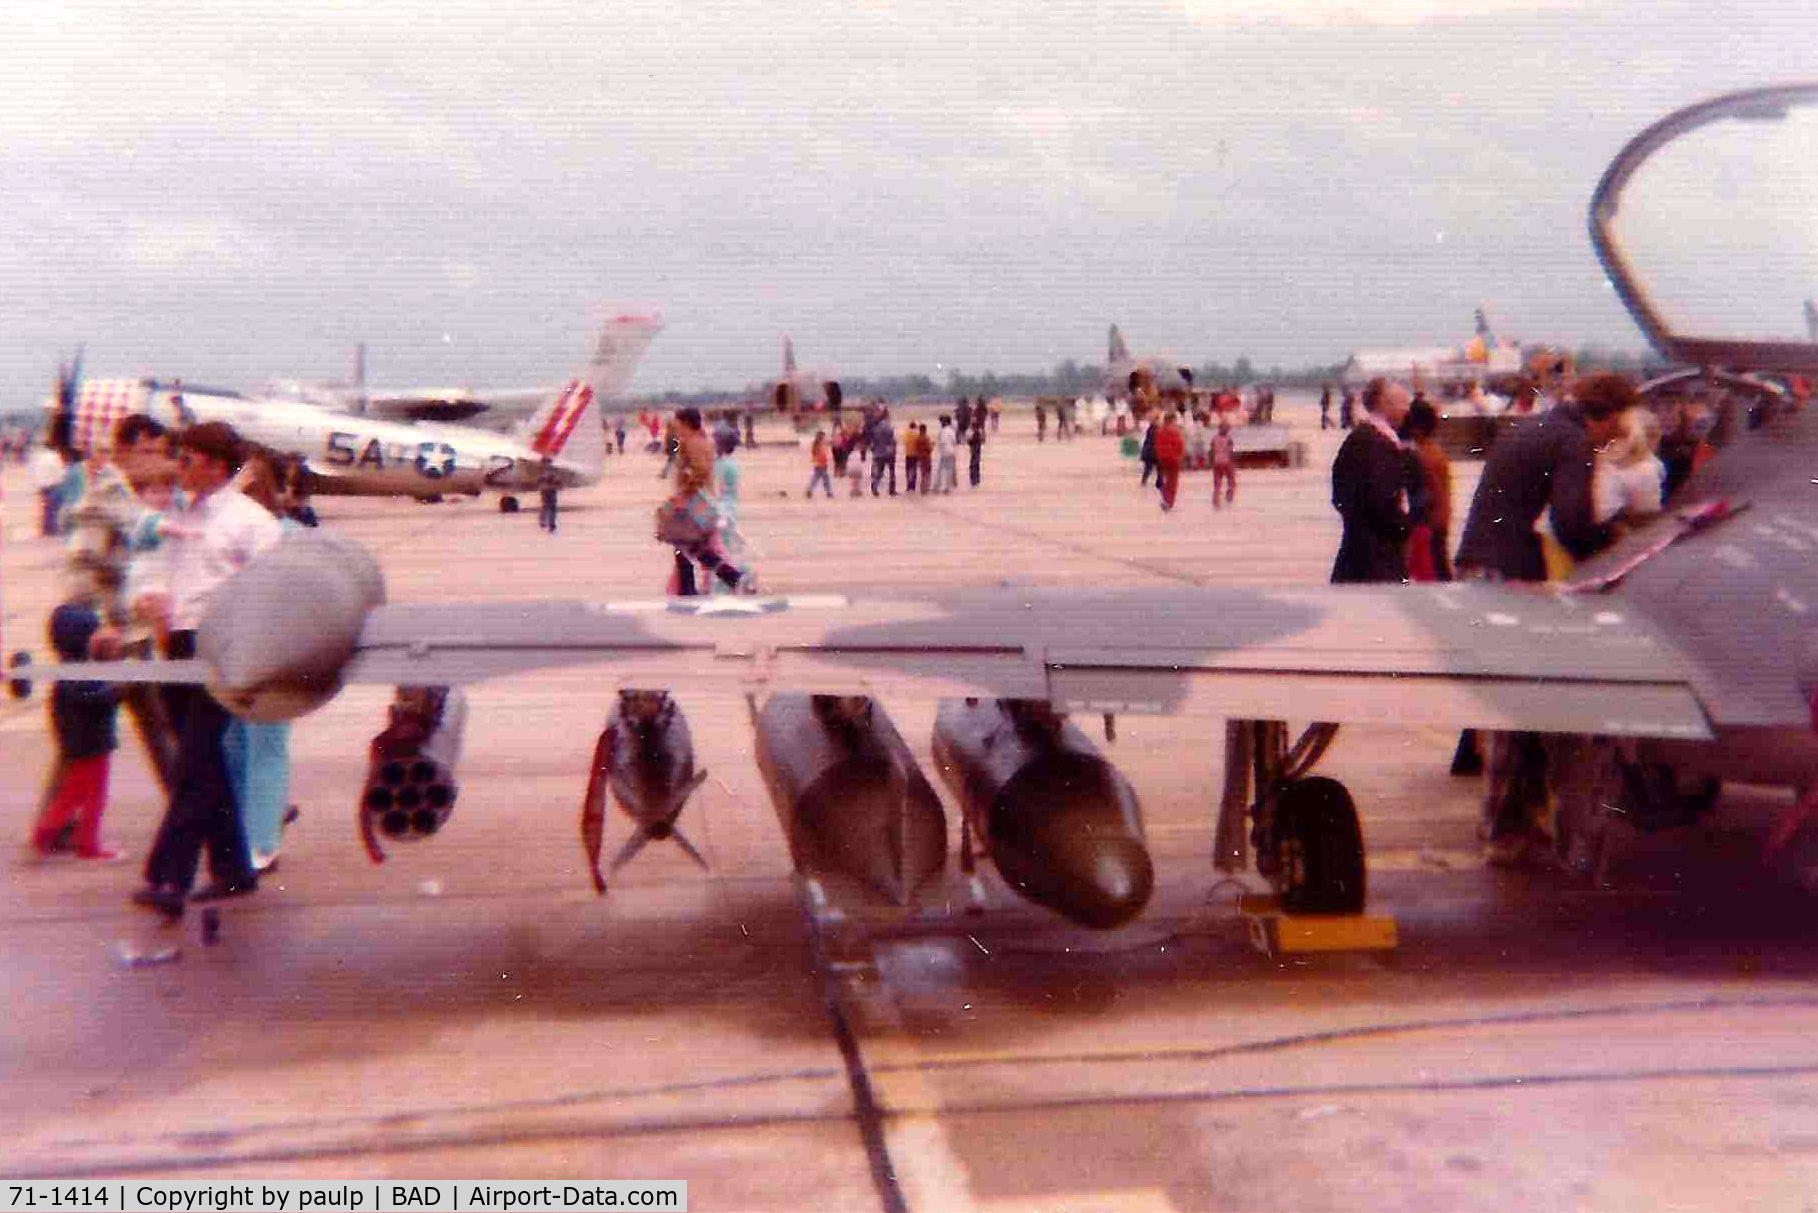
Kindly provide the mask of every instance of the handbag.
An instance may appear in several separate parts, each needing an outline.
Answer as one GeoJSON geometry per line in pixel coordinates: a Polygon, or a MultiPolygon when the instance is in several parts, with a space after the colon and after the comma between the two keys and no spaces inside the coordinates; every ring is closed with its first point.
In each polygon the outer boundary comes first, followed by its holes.
{"type": "Polygon", "coordinates": [[[694,547],[706,542],[716,534],[718,515],[712,503],[703,494],[697,493],[683,499],[670,498],[661,503],[655,511],[655,536],[660,541],[684,548],[694,547]]]}

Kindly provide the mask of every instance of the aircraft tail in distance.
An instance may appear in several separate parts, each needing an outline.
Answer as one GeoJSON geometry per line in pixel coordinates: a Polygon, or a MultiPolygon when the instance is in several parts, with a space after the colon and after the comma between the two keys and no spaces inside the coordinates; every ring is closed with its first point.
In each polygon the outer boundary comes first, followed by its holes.
{"type": "Polygon", "coordinates": [[[791,336],[785,335],[783,339],[783,360],[782,373],[785,378],[794,375],[797,370],[796,357],[791,336]]]}
{"type": "Polygon", "coordinates": [[[601,402],[625,395],[641,360],[654,338],[664,326],[661,314],[654,312],[617,312],[603,324],[587,372],[588,381],[601,402]]]}
{"type": "Polygon", "coordinates": [[[662,326],[661,317],[654,313],[620,313],[616,313],[603,323],[586,366],[528,419],[519,435],[534,454],[592,470],[603,468],[606,441],[599,415],[602,403],[627,388],[641,357],[662,326]]]}
{"type": "Polygon", "coordinates": [[[1112,324],[1109,331],[1108,344],[1108,366],[1130,361],[1130,355],[1123,336],[1116,324],[1112,324]]]}

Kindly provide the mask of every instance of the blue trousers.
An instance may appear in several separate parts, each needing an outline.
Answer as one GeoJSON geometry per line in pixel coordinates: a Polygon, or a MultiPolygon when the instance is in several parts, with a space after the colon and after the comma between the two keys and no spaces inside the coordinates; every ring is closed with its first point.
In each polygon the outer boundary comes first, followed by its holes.
{"type": "Polygon", "coordinates": [[[290,776],[289,723],[261,723],[236,719],[230,723],[222,741],[228,776],[238,799],[242,824],[250,850],[264,856],[275,855],[279,849],[283,820],[289,805],[290,776]]]}

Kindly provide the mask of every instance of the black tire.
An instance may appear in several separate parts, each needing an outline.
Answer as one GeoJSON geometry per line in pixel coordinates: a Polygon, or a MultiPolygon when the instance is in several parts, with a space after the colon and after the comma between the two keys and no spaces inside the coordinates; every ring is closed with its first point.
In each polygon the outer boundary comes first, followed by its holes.
{"type": "Polygon", "coordinates": [[[1354,802],[1342,784],[1327,777],[1309,777],[1287,782],[1276,795],[1270,844],[1274,851],[1276,881],[1283,910],[1294,914],[1353,914],[1362,912],[1367,894],[1362,835],[1354,802]]]}
{"type": "Polygon", "coordinates": [[[499,508],[502,513],[509,514],[514,514],[518,512],[520,507],[517,497],[510,495],[504,495],[499,500],[499,508]]]}

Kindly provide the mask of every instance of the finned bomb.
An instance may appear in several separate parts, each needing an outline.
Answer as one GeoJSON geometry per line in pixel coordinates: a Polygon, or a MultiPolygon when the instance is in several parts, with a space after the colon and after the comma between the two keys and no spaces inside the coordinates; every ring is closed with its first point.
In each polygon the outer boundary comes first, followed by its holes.
{"type": "Polygon", "coordinates": [[[703,784],[708,771],[696,768],[691,733],[684,714],[666,690],[621,689],[616,706],[598,740],[582,808],[582,837],[597,892],[604,893],[607,887],[600,865],[607,790],[638,827],[610,865],[614,873],[636,856],[649,841],[672,838],[683,851],[703,868],[708,866],[704,857],[676,827],[676,819],[689,798],[703,784]]]}
{"type": "Polygon", "coordinates": [[[1138,800],[1128,780],[1103,756],[1081,730],[1041,701],[981,699],[943,702],[937,711],[932,750],[944,781],[959,799],[1003,879],[1025,897],[1086,928],[1110,929],[1127,923],[1145,908],[1153,889],[1153,869],[1143,836],[1138,800]]]}
{"type": "Polygon", "coordinates": [[[899,909],[908,908],[944,868],[947,842],[945,817],[939,799],[888,715],[871,698],[778,694],[754,714],[757,762],[787,835],[796,867],[802,875],[899,909]]]}

